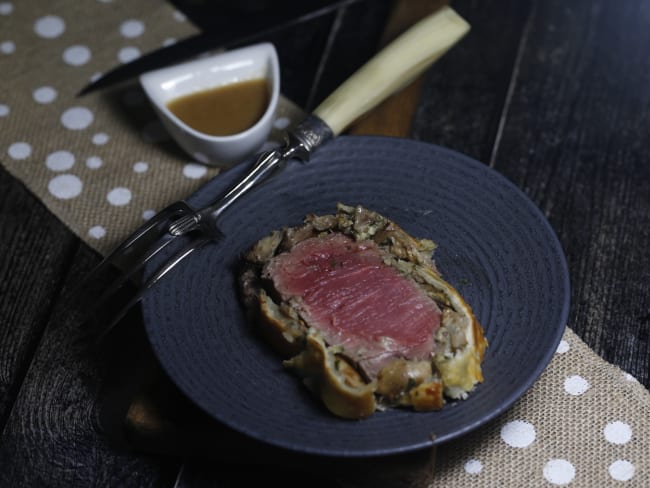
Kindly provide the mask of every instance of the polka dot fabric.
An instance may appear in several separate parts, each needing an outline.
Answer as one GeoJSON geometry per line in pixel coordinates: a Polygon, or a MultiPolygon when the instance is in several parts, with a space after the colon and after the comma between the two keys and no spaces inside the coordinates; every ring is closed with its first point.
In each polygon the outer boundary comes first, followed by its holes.
{"type": "MultiPolygon", "coordinates": [[[[42,2],[36,0],[0,1],[0,154],[0,162],[19,179],[80,237],[101,253],[106,254],[154,212],[192,193],[219,169],[202,165],[188,156],[171,140],[151,107],[136,80],[110,90],[81,97],[75,96],[86,84],[111,68],[195,33],[197,29],[168,2],[113,0],[42,2]]],[[[301,112],[289,101],[282,97],[270,143],[280,138],[280,130],[299,119],[301,112]]]]}
{"type": "Polygon", "coordinates": [[[469,435],[440,446],[437,450],[432,486],[513,487],[541,487],[564,486],[589,488],[615,486],[650,487],[650,393],[628,374],[605,362],[582,342],[571,330],[567,329],[548,368],[530,391],[499,419],[469,435]]]}

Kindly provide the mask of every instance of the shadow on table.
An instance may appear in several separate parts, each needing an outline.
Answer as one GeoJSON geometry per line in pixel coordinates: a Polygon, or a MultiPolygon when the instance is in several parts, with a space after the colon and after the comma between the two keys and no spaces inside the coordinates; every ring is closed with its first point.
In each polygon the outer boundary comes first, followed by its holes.
{"type": "Polygon", "coordinates": [[[268,445],[239,433],[211,418],[182,394],[161,369],[147,340],[138,309],[134,309],[96,351],[109,357],[109,368],[105,384],[100,396],[98,421],[102,431],[117,450],[175,457],[185,460],[176,487],[223,486],[250,486],[250,481],[264,479],[281,481],[284,487],[303,486],[307,483],[312,487],[406,487],[425,486],[432,477],[434,460],[433,450],[376,458],[337,458],[321,457],[292,452],[268,445]]]}

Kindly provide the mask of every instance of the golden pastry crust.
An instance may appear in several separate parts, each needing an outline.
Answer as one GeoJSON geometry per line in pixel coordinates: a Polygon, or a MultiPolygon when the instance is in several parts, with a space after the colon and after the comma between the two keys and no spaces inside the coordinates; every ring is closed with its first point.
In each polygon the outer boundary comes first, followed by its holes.
{"type": "Polygon", "coordinates": [[[285,365],[296,372],[331,412],[342,418],[359,419],[372,415],[375,411],[391,407],[408,407],[418,411],[430,411],[442,408],[446,399],[464,399],[483,378],[481,366],[487,345],[482,329],[469,306],[454,287],[442,278],[431,257],[436,245],[431,240],[414,238],[389,219],[363,207],[338,204],[336,215],[307,215],[302,225],[276,230],[256,243],[245,255],[239,280],[243,301],[251,321],[258,325],[259,334],[283,357],[285,365]],[[297,244],[307,239],[334,233],[344,234],[359,242],[372,241],[381,249],[384,263],[415,283],[440,308],[440,326],[434,333],[433,349],[426,360],[395,357],[372,376],[339,345],[327,343],[318,329],[290,302],[285,302],[265,274],[265,266],[276,256],[289,251],[297,244]]]}

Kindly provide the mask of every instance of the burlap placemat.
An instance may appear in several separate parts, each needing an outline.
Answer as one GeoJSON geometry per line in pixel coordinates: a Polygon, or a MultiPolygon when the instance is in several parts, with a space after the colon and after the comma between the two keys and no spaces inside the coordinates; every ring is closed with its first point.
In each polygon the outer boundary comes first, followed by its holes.
{"type": "MultiPolygon", "coordinates": [[[[80,98],[75,95],[94,77],[129,59],[196,32],[196,28],[166,2],[152,0],[129,2],[124,0],[40,2],[36,0],[25,0],[20,2],[1,2],[0,25],[0,129],[2,141],[2,164],[44,202],[46,206],[78,235],[99,252],[106,253],[147,218],[173,201],[186,197],[220,170],[199,164],[180,150],[164,130],[136,80],[110,92],[94,93],[80,98]]],[[[297,107],[282,96],[269,142],[280,140],[280,130],[296,119],[297,107]]]]}
{"type": "MultiPolygon", "coordinates": [[[[188,195],[219,171],[190,160],[167,136],[136,82],[112,91],[76,98],[76,94],[91,78],[121,62],[195,32],[195,28],[166,3],[153,0],[53,1],[24,0],[12,2],[0,0],[0,163],[26,186],[60,219],[98,252],[105,254],[151,214],[171,202],[188,195]]],[[[633,378],[599,358],[569,329],[552,362],[535,386],[504,416],[473,433],[438,449],[435,472],[421,482],[423,486],[542,486],[546,485],[609,486],[624,483],[629,486],[650,486],[649,443],[650,393],[633,378]]],[[[269,143],[278,138],[279,130],[299,119],[300,110],[283,97],[276,115],[276,126],[269,143]]]]}
{"type": "Polygon", "coordinates": [[[567,329],[552,361],[535,385],[504,416],[473,433],[438,448],[432,486],[469,486],[514,487],[568,485],[575,487],[602,487],[619,485],[645,487],[650,486],[650,393],[632,376],[599,358],[572,330],[567,329]]]}

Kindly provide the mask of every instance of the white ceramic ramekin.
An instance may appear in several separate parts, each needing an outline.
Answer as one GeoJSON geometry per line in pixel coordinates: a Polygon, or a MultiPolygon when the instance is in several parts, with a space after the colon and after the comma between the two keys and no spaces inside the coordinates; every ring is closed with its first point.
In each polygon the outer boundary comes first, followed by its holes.
{"type": "Polygon", "coordinates": [[[247,47],[236,49],[146,73],[140,76],[141,84],[168,132],[186,152],[199,162],[215,166],[229,166],[242,160],[259,150],[266,141],[272,128],[280,91],[279,63],[277,53],[273,45],[269,43],[262,43],[247,47]],[[224,85],[263,77],[268,81],[270,95],[268,106],[259,121],[247,130],[228,136],[213,136],[198,131],[187,125],[170,111],[167,105],[173,99],[196,92],[224,85]]]}

